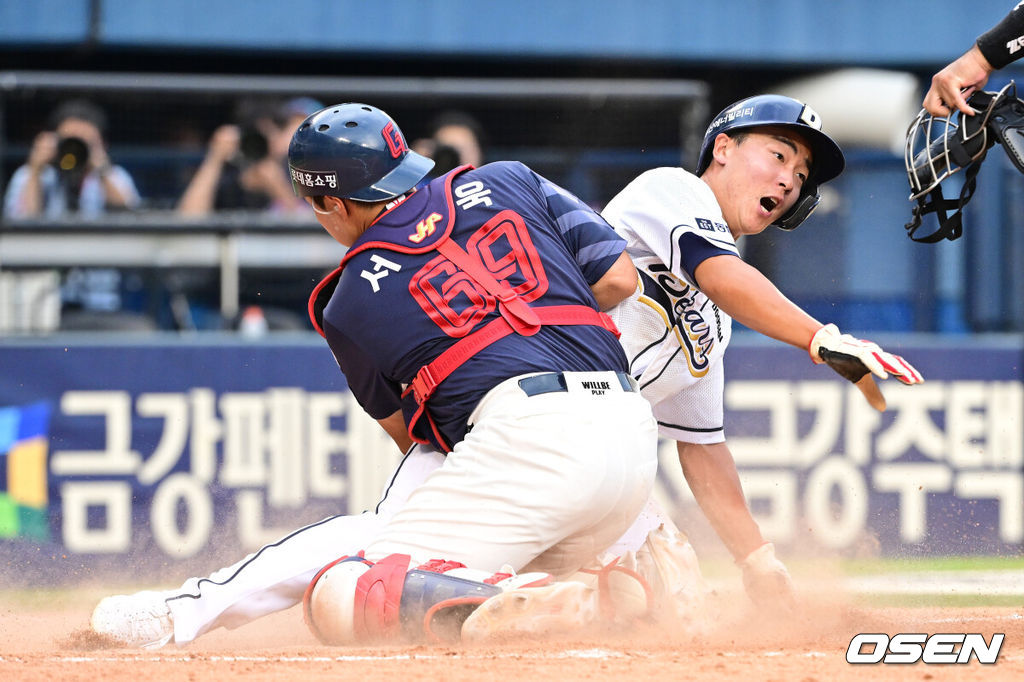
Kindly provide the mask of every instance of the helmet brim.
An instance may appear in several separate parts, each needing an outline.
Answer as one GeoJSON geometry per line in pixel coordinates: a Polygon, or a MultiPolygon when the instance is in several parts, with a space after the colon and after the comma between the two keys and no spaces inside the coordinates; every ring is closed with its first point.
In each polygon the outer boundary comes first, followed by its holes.
{"type": "Polygon", "coordinates": [[[356,200],[370,202],[388,200],[402,194],[411,189],[428,174],[435,164],[433,160],[410,150],[406,154],[400,165],[376,182],[365,188],[346,197],[356,200]]]}
{"type": "Polygon", "coordinates": [[[829,136],[823,132],[805,125],[797,124],[787,124],[784,126],[803,135],[809,142],[812,150],[811,179],[817,185],[827,182],[839,176],[845,170],[845,157],[837,143],[829,136]]]}

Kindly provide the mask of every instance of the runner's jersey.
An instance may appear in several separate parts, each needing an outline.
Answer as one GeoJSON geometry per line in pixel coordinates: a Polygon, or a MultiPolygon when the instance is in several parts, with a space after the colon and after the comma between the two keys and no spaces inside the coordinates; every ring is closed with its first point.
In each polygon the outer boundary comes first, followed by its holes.
{"type": "Polygon", "coordinates": [[[627,250],[639,272],[640,286],[635,294],[609,312],[622,334],[621,340],[630,363],[630,371],[640,385],[643,394],[653,406],[700,381],[715,363],[720,362],[731,337],[731,318],[713,303],[697,287],[692,272],[706,258],[722,255],[738,256],[738,250],[713,193],[703,180],[680,168],[658,168],[641,174],[608,203],[601,215],[627,240],[627,250]]]}
{"type": "MultiPolygon", "coordinates": [[[[351,389],[361,406],[376,420],[389,416],[401,407],[408,421],[416,407],[411,396],[400,398],[403,389],[423,367],[451,345],[498,316],[495,299],[433,247],[449,232],[456,243],[477,259],[501,282],[506,282],[532,307],[574,304],[597,308],[590,285],[598,281],[617,259],[626,245],[598,214],[570,194],[517,162],[498,162],[475,169],[458,169],[432,182],[391,207],[353,244],[338,270],[316,289],[311,309],[323,306],[322,329],[351,389]]],[[[625,356],[615,336],[601,327],[586,325],[543,326],[534,336],[509,335],[481,350],[440,385],[427,407],[445,439],[452,445],[464,438],[470,413],[488,390],[507,378],[532,372],[563,371],[626,370],[625,356]]],[[[421,421],[415,435],[434,440],[421,421]]]]}

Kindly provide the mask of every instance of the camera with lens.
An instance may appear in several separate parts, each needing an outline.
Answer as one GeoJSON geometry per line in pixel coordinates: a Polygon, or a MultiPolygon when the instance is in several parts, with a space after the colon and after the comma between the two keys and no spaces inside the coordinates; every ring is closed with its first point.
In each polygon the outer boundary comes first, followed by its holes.
{"type": "Polygon", "coordinates": [[[253,164],[267,157],[269,153],[269,142],[266,136],[255,128],[249,127],[245,127],[240,131],[239,146],[239,162],[244,165],[253,164]]]}
{"type": "Polygon", "coordinates": [[[448,172],[461,165],[461,157],[459,151],[450,145],[438,144],[431,155],[436,165],[431,172],[434,177],[439,177],[448,172]]]}
{"type": "Polygon", "coordinates": [[[84,176],[88,169],[89,149],[87,145],[82,139],[75,137],[66,137],[58,140],[56,151],[55,165],[62,175],[73,176],[84,176]]]}

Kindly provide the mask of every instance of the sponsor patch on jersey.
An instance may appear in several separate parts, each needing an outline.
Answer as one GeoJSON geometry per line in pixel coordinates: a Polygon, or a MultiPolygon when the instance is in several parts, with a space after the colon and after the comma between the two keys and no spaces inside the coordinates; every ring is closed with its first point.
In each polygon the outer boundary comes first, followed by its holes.
{"type": "Polygon", "coordinates": [[[725,224],[713,221],[703,218],[696,218],[695,221],[698,228],[704,230],[714,232],[728,232],[728,228],[725,224]]]}

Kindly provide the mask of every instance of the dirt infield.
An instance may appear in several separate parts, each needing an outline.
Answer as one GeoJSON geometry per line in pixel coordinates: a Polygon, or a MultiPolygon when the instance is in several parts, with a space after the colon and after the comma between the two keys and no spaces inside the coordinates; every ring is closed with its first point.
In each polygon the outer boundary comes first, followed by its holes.
{"type": "Polygon", "coordinates": [[[776,680],[780,682],[825,682],[833,680],[1024,680],[1024,608],[863,608],[832,602],[834,594],[805,600],[800,615],[780,622],[752,612],[738,593],[715,596],[715,620],[702,635],[657,631],[644,626],[627,634],[602,633],[550,641],[520,641],[488,646],[391,646],[371,648],[326,647],[318,644],[306,630],[296,608],[231,631],[219,630],[184,648],[171,647],[151,652],[106,647],[85,630],[94,595],[70,597],[67,604],[37,603],[16,606],[0,604],[0,676],[5,680],[103,680],[107,682],[158,680],[219,680],[243,676],[248,680],[342,680],[391,679],[465,681],[644,679],[671,680],[776,680]],[[994,633],[1006,634],[997,664],[983,665],[974,660],[968,665],[850,665],[844,657],[852,635],[863,632],[981,633],[988,642],[994,633]]]}

